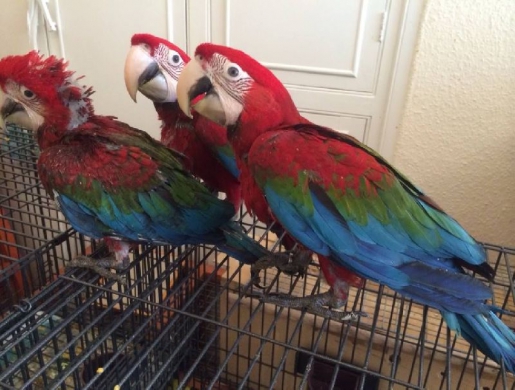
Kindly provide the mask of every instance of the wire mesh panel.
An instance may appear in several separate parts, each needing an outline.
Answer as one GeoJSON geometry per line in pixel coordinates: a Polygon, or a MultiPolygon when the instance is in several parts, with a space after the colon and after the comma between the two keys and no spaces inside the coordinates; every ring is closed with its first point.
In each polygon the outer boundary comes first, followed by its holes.
{"type": "MultiPolygon", "coordinates": [[[[449,332],[437,311],[407,300],[385,287],[368,281],[362,289],[352,289],[346,309],[364,311],[369,315],[351,323],[342,323],[305,312],[262,303],[252,295],[256,288],[251,284],[250,269],[208,247],[168,247],[140,246],[135,248],[127,275],[127,285],[105,281],[89,270],[64,270],[65,263],[78,254],[101,255],[102,247],[69,228],[38,182],[35,164],[37,152],[30,133],[15,128],[0,144],[0,204],[2,215],[0,230],[0,388],[15,389],[368,389],[410,388],[415,389],[514,389],[514,376],[449,332]]],[[[514,312],[513,275],[514,250],[485,244],[490,263],[498,273],[493,287],[494,304],[514,312]]],[[[318,266],[313,264],[305,277],[290,277],[269,269],[262,277],[268,292],[280,292],[303,296],[325,291],[329,288],[320,277],[318,266]]],[[[254,238],[273,250],[279,250],[280,240],[243,212],[240,222],[254,238]]],[[[513,315],[501,314],[504,323],[513,328],[515,324],[513,315]]]]}
{"type": "Polygon", "coordinates": [[[0,138],[0,271],[0,315],[11,305],[24,298],[30,298],[34,292],[57,276],[60,262],[65,254],[69,254],[72,248],[58,245],[60,240],[65,240],[70,233],[69,227],[41,186],[37,177],[36,161],[39,153],[31,132],[10,124],[0,138]]]}

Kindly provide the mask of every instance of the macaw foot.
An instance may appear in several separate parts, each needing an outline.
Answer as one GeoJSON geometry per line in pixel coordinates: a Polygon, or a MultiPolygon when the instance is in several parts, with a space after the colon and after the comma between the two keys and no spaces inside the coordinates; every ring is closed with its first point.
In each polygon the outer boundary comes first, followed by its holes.
{"type": "Polygon", "coordinates": [[[275,267],[279,270],[289,275],[294,275],[298,274],[302,276],[305,276],[308,267],[312,259],[312,252],[307,250],[297,248],[293,250],[279,253],[273,253],[267,256],[261,258],[251,266],[251,275],[255,286],[263,289],[267,287],[260,284],[261,279],[260,274],[261,270],[273,267],[275,267]]]}
{"type": "Polygon", "coordinates": [[[258,292],[254,292],[247,294],[247,296],[259,298],[262,303],[270,303],[289,308],[305,309],[309,312],[318,315],[334,320],[344,321],[344,322],[357,320],[360,317],[367,317],[367,313],[363,312],[349,312],[336,310],[345,305],[346,300],[337,297],[331,288],[329,291],[322,293],[304,297],[294,297],[287,294],[275,293],[271,293],[267,294],[258,292]]]}
{"type": "Polygon", "coordinates": [[[109,271],[108,268],[122,271],[128,268],[130,264],[130,261],[128,257],[124,257],[121,261],[115,257],[107,257],[100,259],[95,259],[85,256],[79,256],[68,263],[67,268],[75,267],[82,268],[88,268],[94,271],[104,278],[117,281],[122,284],[126,285],[127,283],[126,277],[109,271]]]}

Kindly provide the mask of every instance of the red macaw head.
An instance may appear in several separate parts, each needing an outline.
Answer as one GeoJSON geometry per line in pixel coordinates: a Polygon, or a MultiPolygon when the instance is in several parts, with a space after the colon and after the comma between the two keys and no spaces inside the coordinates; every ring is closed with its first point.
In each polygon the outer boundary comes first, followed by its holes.
{"type": "Polygon", "coordinates": [[[176,102],[176,87],[179,76],[186,63],[191,59],[185,52],[175,45],[164,39],[148,34],[135,34],[131,40],[131,47],[127,56],[125,64],[125,83],[129,94],[135,102],[138,90],[144,95],[155,103],[176,102]]]}
{"type": "Polygon", "coordinates": [[[195,53],[195,58],[186,66],[181,74],[177,88],[179,106],[190,117],[192,110],[224,126],[230,126],[239,123],[243,124],[248,122],[265,121],[271,126],[298,120],[300,116],[287,90],[272,72],[257,61],[241,51],[231,48],[213,44],[205,43],[198,46],[195,53]]]}
{"type": "Polygon", "coordinates": [[[9,56],[0,60],[0,115],[3,120],[18,111],[25,110],[32,122],[33,129],[37,129],[45,122],[50,123],[55,127],[61,129],[71,129],[84,122],[94,112],[89,97],[92,92],[91,88],[78,85],[77,80],[73,78],[74,72],[67,70],[67,63],[53,56],[45,58],[34,50],[24,55],[9,56]]]}

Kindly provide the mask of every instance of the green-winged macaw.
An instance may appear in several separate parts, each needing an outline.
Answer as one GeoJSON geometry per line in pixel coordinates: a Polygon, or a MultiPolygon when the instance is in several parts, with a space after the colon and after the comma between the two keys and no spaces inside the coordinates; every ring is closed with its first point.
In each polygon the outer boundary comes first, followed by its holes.
{"type": "Polygon", "coordinates": [[[0,116],[5,119],[22,106],[31,119],[41,152],[37,164],[40,179],[49,195],[57,201],[63,214],[77,231],[93,238],[103,238],[114,254],[114,258],[98,260],[86,258],[72,261],[71,266],[84,266],[94,269],[103,276],[117,278],[104,268],[125,268],[129,260],[128,252],[133,243],[150,243],[180,245],[187,244],[212,244],[244,263],[252,263],[269,254],[267,250],[248,237],[239,225],[231,220],[235,210],[229,201],[221,200],[184,168],[182,155],[168,148],[145,133],[111,117],[95,114],[91,97],[92,89],[79,84],[64,61],[53,56],[45,58],[36,52],[32,51],[25,55],[9,56],[0,60],[0,116]]]}
{"type": "Polygon", "coordinates": [[[304,121],[298,112],[287,90],[271,71],[241,51],[213,44],[203,44],[197,47],[194,59],[184,69],[179,79],[177,90],[179,104],[186,114],[197,113],[227,127],[229,136],[239,163],[246,167],[240,178],[242,184],[263,195],[273,215],[296,240],[319,255],[320,266],[331,288],[329,292],[314,297],[298,298],[277,295],[262,299],[270,302],[318,308],[322,305],[337,306],[346,302],[349,284],[340,275],[342,266],[365,278],[381,283],[410,298],[439,310],[450,327],[498,363],[502,362],[509,371],[515,372],[515,334],[494,313],[499,310],[485,302],[492,297],[492,291],[485,283],[469,274],[467,269],[489,280],[493,279],[494,271],[487,261],[484,249],[447,213],[376,152],[350,136],[304,121]]]}

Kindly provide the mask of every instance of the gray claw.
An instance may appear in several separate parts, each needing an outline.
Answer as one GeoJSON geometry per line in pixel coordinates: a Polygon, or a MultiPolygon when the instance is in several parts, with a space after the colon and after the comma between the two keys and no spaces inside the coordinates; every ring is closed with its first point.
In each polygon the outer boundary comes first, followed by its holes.
{"type": "Polygon", "coordinates": [[[300,309],[305,309],[309,312],[327,318],[344,322],[355,321],[360,317],[367,317],[367,313],[359,311],[357,312],[352,311],[350,312],[336,310],[335,307],[341,307],[346,303],[333,295],[332,289],[327,292],[305,297],[294,297],[287,294],[277,293],[271,293],[267,294],[260,292],[251,292],[246,294],[247,297],[257,298],[264,303],[269,303],[284,307],[300,309]]]}
{"type": "Polygon", "coordinates": [[[308,267],[311,262],[312,252],[307,250],[295,249],[295,250],[278,253],[274,253],[261,258],[251,266],[251,274],[254,286],[265,290],[268,286],[259,284],[261,280],[260,275],[260,271],[268,268],[275,267],[279,270],[291,276],[298,274],[304,277],[308,267]]]}
{"type": "Polygon", "coordinates": [[[112,258],[97,259],[92,259],[86,256],[80,256],[70,261],[66,267],[67,269],[76,267],[79,268],[87,268],[93,270],[101,276],[109,280],[115,280],[123,285],[127,286],[127,279],[125,275],[120,275],[116,273],[111,272],[106,268],[112,268],[122,270],[126,268],[125,264],[120,264],[116,259],[112,258]]]}

